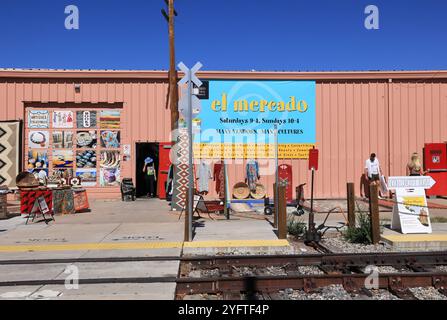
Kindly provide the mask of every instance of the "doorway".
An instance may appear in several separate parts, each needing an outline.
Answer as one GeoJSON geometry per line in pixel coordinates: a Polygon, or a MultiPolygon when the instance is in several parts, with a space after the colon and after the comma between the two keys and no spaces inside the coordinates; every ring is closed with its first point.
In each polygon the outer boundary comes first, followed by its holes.
{"type": "MultiPolygon", "coordinates": [[[[147,197],[149,191],[149,187],[145,179],[145,172],[143,174],[144,162],[147,157],[151,157],[154,161],[155,169],[158,174],[159,160],[159,143],[136,143],[136,163],[135,167],[136,169],[136,197],[147,197]]],[[[154,183],[155,193],[158,196],[157,184],[158,183],[154,183]]]]}

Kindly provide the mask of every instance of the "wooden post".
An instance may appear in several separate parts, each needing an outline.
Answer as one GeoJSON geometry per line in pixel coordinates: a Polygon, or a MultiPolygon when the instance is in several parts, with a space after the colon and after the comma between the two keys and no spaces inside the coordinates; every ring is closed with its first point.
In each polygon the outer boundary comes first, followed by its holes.
{"type": "Polygon", "coordinates": [[[273,186],[273,192],[274,206],[273,215],[274,219],[274,223],[273,224],[274,228],[278,228],[277,213],[276,211],[278,207],[277,191],[276,187],[276,183],[274,183],[273,186]]]}
{"type": "Polygon", "coordinates": [[[185,208],[184,210],[185,214],[184,233],[184,240],[185,242],[189,242],[189,234],[190,230],[189,225],[189,203],[189,190],[186,191],[185,208]]]}
{"type": "Polygon", "coordinates": [[[369,209],[370,213],[371,231],[371,237],[373,244],[378,244],[380,240],[380,232],[379,215],[378,192],[378,186],[374,184],[373,183],[370,187],[369,209]]]}
{"type": "Polygon", "coordinates": [[[355,200],[354,183],[347,183],[347,199],[348,219],[348,226],[353,228],[356,226],[355,215],[355,200]]]}
{"type": "Polygon", "coordinates": [[[175,50],[175,30],[174,21],[175,17],[174,0],[168,0],[169,18],[168,22],[169,24],[169,47],[170,59],[169,80],[170,94],[171,94],[169,102],[170,102],[171,116],[171,130],[173,131],[178,128],[179,111],[178,110],[178,85],[177,87],[178,80],[178,76],[176,67],[175,50]]]}
{"type": "Polygon", "coordinates": [[[287,239],[287,212],[286,191],[286,187],[281,185],[278,189],[278,222],[277,220],[278,226],[278,238],[281,239],[287,239]]]}

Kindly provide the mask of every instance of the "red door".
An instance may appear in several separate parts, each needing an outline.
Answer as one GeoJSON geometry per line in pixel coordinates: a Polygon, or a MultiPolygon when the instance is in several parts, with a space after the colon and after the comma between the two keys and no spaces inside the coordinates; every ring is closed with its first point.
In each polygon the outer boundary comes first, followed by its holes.
{"type": "Polygon", "coordinates": [[[165,184],[167,180],[168,176],[168,171],[171,164],[170,156],[170,152],[172,145],[172,142],[167,143],[159,143],[159,165],[157,178],[158,184],[157,188],[158,192],[159,199],[166,199],[166,193],[165,184]]]}

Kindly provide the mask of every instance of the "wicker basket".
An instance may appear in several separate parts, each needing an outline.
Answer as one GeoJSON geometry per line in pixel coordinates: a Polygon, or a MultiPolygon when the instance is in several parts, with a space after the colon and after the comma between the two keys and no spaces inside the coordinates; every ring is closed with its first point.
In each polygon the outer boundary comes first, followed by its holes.
{"type": "Polygon", "coordinates": [[[26,172],[20,172],[16,178],[16,184],[18,188],[22,189],[34,188],[39,187],[39,182],[32,173],[26,172]]]}
{"type": "Polygon", "coordinates": [[[240,183],[236,183],[233,188],[233,194],[234,198],[239,199],[245,199],[249,197],[250,193],[250,192],[249,188],[247,184],[243,182],[238,182],[240,183]]]}
{"type": "Polygon", "coordinates": [[[257,199],[262,199],[266,196],[266,192],[265,187],[261,184],[258,183],[257,182],[255,191],[251,191],[250,194],[252,198],[257,199]]]}

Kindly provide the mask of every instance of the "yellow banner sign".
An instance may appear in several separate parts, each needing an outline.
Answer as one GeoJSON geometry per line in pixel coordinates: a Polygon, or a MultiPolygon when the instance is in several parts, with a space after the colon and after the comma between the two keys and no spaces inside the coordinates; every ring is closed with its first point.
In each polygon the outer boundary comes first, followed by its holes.
{"type": "MultiPolygon", "coordinates": [[[[272,144],[246,144],[240,143],[232,144],[228,143],[226,144],[222,143],[200,144],[196,143],[194,146],[194,157],[204,159],[257,159],[263,158],[266,159],[275,159],[275,146],[272,144]]],[[[315,144],[278,144],[278,158],[283,159],[308,159],[309,151],[315,144]]]]}

